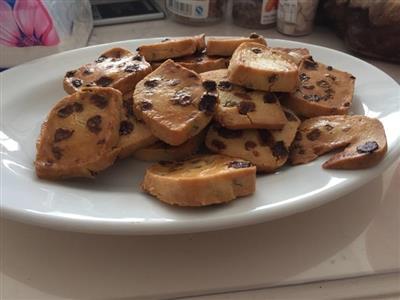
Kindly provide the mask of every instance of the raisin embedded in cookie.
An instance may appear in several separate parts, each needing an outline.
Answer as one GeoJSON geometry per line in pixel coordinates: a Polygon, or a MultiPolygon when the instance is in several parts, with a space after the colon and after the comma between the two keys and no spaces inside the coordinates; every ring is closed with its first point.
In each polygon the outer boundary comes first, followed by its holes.
{"type": "Polygon", "coordinates": [[[255,193],[256,169],[249,161],[220,155],[204,155],[195,157],[189,160],[174,162],[161,162],[152,166],[147,169],[142,186],[143,190],[164,202],[172,205],[185,206],[203,206],[224,203],[231,201],[237,198],[249,195],[255,193]]]}
{"type": "Polygon", "coordinates": [[[285,125],[286,121],[285,115],[281,107],[277,96],[271,92],[267,92],[251,90],[235,85],[228,80],[227,73],[227,68],[218,70],[206,72],[201,74],[202,80],[213,80],[216,82],[220,101],[214,117],[222,126],[232,129],[260,128],[273,129],[280,129],[285,125]]]}
{"type": "Polygon", "coordinates": [[[306,117],[313,117],[325,115],[330,115],[347,114],[351,106],[354,92],[355,77],[348,73],[337,69],[331,66],[327,66],[319,62],[314,61],[311,57],[302,62],[300,66],[298,80],[299,83],[296,91],[283,97],[284,104],[299,115],[306,117]]]}
{"type": "Polygon", "coordinates": [[[114,161],[118,154],[117,146],[119,139],[120,109],[121,103],[121,92],[111,88],[95,88],[84,89],[59,101],[50,112],[46,120],[43,124],[37,146],[37,153],[35,163],[37,177],[48,179],[57,179],[75,177],[92,177],[100,171],[110,166],[114,161]]]}
{"type": "Polygon", "coordinates": [[[87,87],[111,87],[121,91],[122,94],[126,94],[133,89],[137,82],[144,78],[147,74],[151,72],[151,66],[143,57],[139,55],[122,48],[113,48],[103,53],[93,62],[85,65],[75,70],[68,71],[65,76],[63,84],[66,92],[70,94],[87,87]]]}
{"type": "Polygon", "coordinates": [[[379,120],[363,116],[356,115],[352,116],[342,115],[324,116],[307,119],[299,127],[296,140],[291,147],[290,160],[294,165],[307,163],[314,160],[319,156],[336,149],[345,149],[334,155],[322,165],[325,169],[358,169],[370,167],[380,162],[387,151],[387,143],[385,133],[383,126],[379,120]]]}
{"type": "Polygon", "coordinates": [[[249,42],[257,43],[263,45],[267,46],[266,41],[263,36],[253,33],[248,38],[244,37],[234,38],[208,38],[206,51],[208,55],[215,56],[223,56],[227,57],[231,56],[234,52],[242,43],[249,42]]]}
{"type": "Polygon", "coordinates": [[[218,104],[218,98],[216,89],[212,90],[206,88],[198,74],[175,63],[171,60],[168,60],[137,84],[134,94],[134,111],[136,116],[144,121],[154,135],[161,140],[170,145],[180,145],[197,134],[210,122],[218,104]]]}
{"type": "Polygon", "coordinates": [[[231,82],[248,88],[265,91],[286,92],[294,91],[298,82],[298,67],[292,58],[286,53],[282,51],[272,49],[260,44],[247,42],[240,45],[233,54],[228,69],[228,77],[231,82]]]}
{"type": "Polygon", "coordinates": [[[292,112],[285,110],[287,117],[287,121],[282,130],[255,129],[232,130],[222,127],[218,124],[213,124],[208,131],[206,138],[206,146],[213,152],[234,157],[238,157],[249,161],[256,165],[258,172],[272,172],[282,166],[287,161],[289,153],[289,148],[295,137],[300,121],[292,112]]]}

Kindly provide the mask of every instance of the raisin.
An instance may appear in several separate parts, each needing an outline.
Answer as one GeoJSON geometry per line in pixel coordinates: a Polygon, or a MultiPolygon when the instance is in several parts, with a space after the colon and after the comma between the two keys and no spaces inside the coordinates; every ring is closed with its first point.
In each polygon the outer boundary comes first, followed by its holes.
{"type": "Polygon", "coordinates": [[[247,168],[252,166],[252,163],[251,163],[247,161],[231,161],[230,163],[229,161],[228,167],[231,168],[239,169],[242,168],[247,168]]]}
{"type": "Polygon", "coordinates": [[[355,77],[352,75],[351,74],[350,79],[354,79],[353,80],[357,78],[355,77]]]}
{"type": "Polygon", "coordinates": [[[83,110],[83,106],[82,104],[78,102],[74,102],[72,106],[73,106],[73,110],[76,112],[82,112],[83,110]]]}
{"type": "Polygon", "coordinates": [[[277,98],[274,93],[268,92],[266,93],[265,93],[263,97],[264,103],[275,103],[277,102],[277,98]]]}
{"type": "Polygon", "coordinates": [[[144,111],[151,110],[153,107],[152,103],[148,101],[143,101],[141,102],[140,103],[140,107],[141,111],[144,111]]]}
{"type": "Polygon", "coordinates": [[[198,107],[200,111],[204,111],[209,113],[213,113],[215,110],[215,109],[217,102],[217,96],[214,94],[204,93],[202,96],[200,101],[198,107]]]}
{"type": "Polygon", "coordinates": [[[89,75],[93,73],[94,72],[90,69],[86,68],[84,68],[83,75],[89,75]]]}
{"type": "Polygon", "coordinates": [[[302,82],[307,81],[311,78],[304,73],[301,73],[299,76],[299,80],[302,82]]]}
{"type": "Polygon", "coordinates": [[[142,60],[142,56],[140,55],[136,55],[132,57],[132,60],[135,61],[141,61],[142,60]]]}
{"type": "Polygon", "coordinates": [[[324,80],[320,80],[316,82],[317,85],[323,88],[330,88],[330,84],[326,81],[324,80]]]}
{"type": "Polygon", "coordinates": [[[238,138],[240,138],[243,134],[242,130],[231,130],[220,126],[218,127],[214,127],[218,134],[220,136],[227,139],[238,138]]]}
{"type": "Polygon", "coordinates": [[[103,56],[98,57],[95,61],[96,63],[100,63],[104,61],[106,58],[107,60],[107,57],[102,55],[103,56]]]}
{"type": "Polygon", "coordinates": [[[56,160],[60,160],[62,157],[62,149],[60,147],[54,146],[53,146],[51,150],[52,150],[53,155],[56,160]]]}
{"type": "Polygon", "coordinates": [[[306,69],[313,70],[317,69],[318,63],[316,63],[311,57],[308,59],[304,60],[304,66],[306,69]]]}
{"type": "Polygon", "coordinates": [[[251,141],[246,141],[245,144],[245,149],[249,151],[250,150],[256,147],[257,146],[255,142],[251,141]]]}
{"type": "Polygon", "coordinates": [[[133,110],[133,103],[132,99],[126,100],[128,99],[124,99],[123,102],[123,107],[125,110],[126,116],[129,117],[134,115],[133,110]]]}
{"type": "Polygon", "coordinates": [[[59,142],[66,139],[70,138],[73,135],[74,131],[74,130],[65,129],[61,128],[57,128],[54,135],[54,142],[59,142]]]}
{"type": "Polygon", "coordinates": [[[125,120],[120,123],[119,133],[121,137],[122,135],[126,135],[130,134],[133,131],[134,127],[133,123],[129,121],[125,120]]]}
{"type": "Polygon", "coordinates": [[[71,82],[74,87],[79,88],[81,85],[82,87],[82,80],[78,79],[73,79],[75,80],[71,80],[73,81],[71,82]]]}
{"type": "Polygon", "coordinates": [[[297,119],[291,112],[285,111],[284,112],[286,117],[288,121],[297,121],[297,119]]]}
{"type": "Polygon", "coordinates": [[[225,143],[222,142],[222,141],[215,139],[211,141],[211,145],[219,150],[225,149],[226,147],[225,143]]]}
{"type": "Polygon", "coordinates": [[[331,66],[327,66],[327,70],[330,71],[334,70],[333,69],[333,67],[331,66]]]}
{"type": "Polygon", "coordinates": [[[277,81],[278,79],[278,75],[276,74],[271,75],[268,79],[269,84],[270,83],[273,83],[277,81]]]}
{"type": "Polygon", "coordinates": [[[269,130],[265,129],[260,129],[258,131],[257,130],[260,141],[260,144],[263,146],[267,146],[271,147],[275,142],[275,140],[273,136],[269,130]]]}
{"type": "Polygon", "coordinates": [[[228,81],[220,81],[218,85],[218,88],[222,90],[228,91],[232,89],[232,84],[228,81]]]}
{"type": "Polygon", "coordinates": [[[152,88],[156,87],[159,83],[160,80],[156,78],[152,79],[150,79],[144,82],[144,86],[148,88],[152,88]]]}
{"type": "Polygon", "coordinates": [[[210,80],[206,80],[202,83],[203,87],[207,90],[205,91],[211,92],[216,91],[217,86],[215,81],[210,80]]]}
{"type": "Polygon", "coordinates": [[[132,65],[128,65],[124,70],[124,72],[129,73],[135,72],[139,70],[140,66],[138,64],[134,64],[132,65]]]}
{"type": "Polygon", "coordinates": [[[319,138],[320,137],[321,131],[317,128],[314,129],[305,136],[311,141],[313,141],[319,138]]]}
{"type": "Polygon", "coordinates": [[[96,115],[88,119],[86,125],[90,131],[96,134],[101,131],[102,128],[101,127],[102,119],[100,115],[96,115]]]}
{"type": "Polygon", "coordinates": [[[90,100],[94,105],[101,109],[104,109],[108,104],[108,99],[105,97],[100,95],[94,94],[92,96],[91,94],[90,100]]]}
{"type": "Polygon", "coordinates": [[[262,52],[262,50],[258,48],[253,48],[250,50],[256,54],[258,54],[262,52]]]}
{"type": "Polygon", "coordinates": [[[249,38],[254,39],[258,38],[261,36],[256,33],[251,33],[249,37],[249,38]]]}
{"type": "Polygon", "coordinates": [[[323,99],[322,98],[322,97],[318,95],[314,94],[307,95],[307,94],[302,97],[306,100],[317,102],[323,99]]]}
{"type": "Polygon", "coordinates": [[[331,131],[334,127],[329,124],[326,124],[324,127],[327,131],[331,131]]]}
{"type": "Polygon", "coordinates": [[[285,145],[283,141],[277,141],[279,142],[275,143],[271,149],[273,156],[279,158],[283,158],[287,156],[288,154],[288,150],[285,145]]]}
{"type": "Polygon", "coordinates": [[[57,116],[61,118],[65,118],[72,114],[73,112],[73,106],[71,105],[66,105],[66,106],[58,110],[57,115],[57,116]]]}
{"type": "Polygon", "coordinates": [[[76,71],[77,70],[71,70],[73,71],[68,71],[65,76],[68,78],[73,77],[75,75],[76,71]]]}
{"type": "Polygon", "coordinates": [[[357,152],[360,153],[372,153],[379,149],[379,145],[374,141],[367,141],[365,144],[357,146],[357,152]]]}
{"type": "Polygon", "coordinates": [[[244,115],[248,113],[249,112],[254,112],[256,107],[254,103],[249,101],[241,101],[239,104],[238,109],[239,113],[244,115]]]}
{"type": "Polygon", "coordinates": [[[99,86],[105,87],[110,85],[113,81],[113,79],[109,77],[105,76],[100,77],[97,81],[96,79],[95,83],[99,86]]]}
{"type": "Polygon", "coordinates": [[[171,99],[171,102],[176,105],[186,106],[191,104],[193,100],[191,94],[183,90],[179,90],[181,91],[177,91],[171,99]]]}
{"type": "Polygon", "coordinates": [[[345,107],[349,107],[350,106],[350,102],[346,102],[342,105],[345,107]]]}

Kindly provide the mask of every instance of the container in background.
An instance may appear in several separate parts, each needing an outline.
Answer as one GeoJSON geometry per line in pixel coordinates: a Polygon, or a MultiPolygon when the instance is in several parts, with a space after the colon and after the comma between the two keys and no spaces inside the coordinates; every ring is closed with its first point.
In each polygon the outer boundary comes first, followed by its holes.
{"type": "Polygon", "coordinates": [[[165,0],[165,6],[169,17],[178,22],[191,25],[205,25],[217,22],[223,19],[226,6],[226,0],[165,0]]]}
{"type": "Polygon", "coordinates": [[[274,27],[276,22],[277,12],[278,0],[234,0],[232,8],[232,17],[234,24],[239,26],[248,28],[257,29],[269,28],[274,27]]]}
{"type": "Polygon", "coordinates": [[[288,35],[295,36],[300,36],[309,34],[312,32],[313,28],[315,14],[318,4],[318,0],[279,0],[278,10],[277,25],[277,30],[281,33],[288,35]]]}

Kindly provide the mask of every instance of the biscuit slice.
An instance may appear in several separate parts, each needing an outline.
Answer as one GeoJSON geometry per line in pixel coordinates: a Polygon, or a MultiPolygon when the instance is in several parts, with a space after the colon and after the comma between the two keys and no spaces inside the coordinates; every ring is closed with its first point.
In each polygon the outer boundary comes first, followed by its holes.
{"type": "Polygon", "coordinates": [[[200,133],[187,141],[181,145],[177,146],[172,146],[165,143],[161,141],[158,141],[151,145],[143,148],[138,149],[134,154],[134,157],[140,160],[149,161],[174,161],[187,159],[192,156],[198,151],[200,146],[204,140],[204,134],[200,133]]]}
{"type": "Polygon", "coordinates": [[[325,116],[317,117],[305,120],[301,125],[298,130],[295,141],[291,147],[290,160],[293,165],[302,164],[315,160],[317,157],[336,149],[344,149],[340,152],[335,154],[327,161],[322,166],[327,169],[358,169],[367,168],[375,165],[380,162],[387,151],[387,143],[384,128],[380,121],[377,119],[356,115],[351,116],[345,115],[338,115],[334,116],[325,116]]]}
{"type": "MultiPolygon", "coordinates": [[[[175,62],[186,68],[194,71],[200,73],[218,69],[227,68],[229,64],[229,60],[228,58],[213,56],[209,56],[202,52],[196,53],[192,55],[174,59],[175,62]]],[[[153,62],[151,63],[153,70],[154,70],[164,62],[153,62]]]]}
{"type": "Polygon", "coordinates": [[[281,129],[287,121],[278,99],[274,93],[251,90],[230,83],[227,76],[227,69],[221,69],[200,74],[203,80],[215,80],[217,84],[219,99],[219,103],[214,118],[224,127],[232,129],[261,128],[272,129],[281,129]]]}
{"type": "Polygon", "coordinates": [[[234,130],[227,129],[222,127],[218,124],[211,125],[206,137],[206,146],[213,152],[234,157],[238,157],[247,160],[256,165],[258,172],[272,172],[284,165],[288,158],[288,150],[295,137],[297,128],[300,124],[300,120],[291,112],[285,110],[288,120],[283,129],[279,130],[256,129],[234,130]]]}
{"type": "Polygon", "coordinates": [[[142,56],[133,53],[123,48],[113,48],[103,53],[93,62],[85,65],[75,70],[68,71],[65,76],[63,83],[64,89],[67,93],[71,94],[86,87],[111,87],[121,91],[122,95],[133,89],[137,82],[144,78],[144,77],[152,71],[150,64],[144,60],[142,56]]]}
{"type": "Polygon", "coordinates": [[[298,67],[291,57],[287,53],[269,48],[260,44],[247,42],[240,45],[233,54],[228,69],[228,77],[231,82],[249,88],[265,91],[290,92],[295,90],[298,82],[298,67]]]}
{"type": "Polygon", "coordinates": [[[205,35],[201,34],[193,37],[189,37],[170,39],[165,39],[158,43],[151,44],[145,45],[141,45],[137,50],[140,54],[144,56],[147,61],[161,61],[166,59],[180,57],[193,54],[196,52],[201,52],[205,47],[205,35]]]}
{"type": "Polygon", "coordinates": [[[84,89],[59,101],[50,112],[42,126],[40,136],[37,143],[37,153],[35,163],[36,173],[39,178],[52,179],[57,179],[75,177],[93,177],[98,172],[112,165],[118,154],[119,128],[120,118],[121,92],[111,88],[95,88],[84,89]]]}
{"type": "Polygon", "coordinates": [[[263,36],[259,35],[253,32],[248,38],[244,37],[234,38],[208,38],[207,43],[207,47],[206,49],[207,55],[223,56],[227,57],[232,55],[237,48],[243,43],[247,42],[251,42],[261,44],[266,46],[267,45],[266,41],[263,36]]]}
{"type": "Polygon", "coordinates": [[[158,68],[138,83],[134,92],[134,112],[137,117],[143,120],[155,136],[166,143],[172,145],[179,145],[183,143],[200,132],[210,121],[216,108],[218,100],[216,90],[212,90],[203,86],[203,82],[198,74],[175,63],[171,60],[167,60],[158,68]]]}
{"type": "Polygon", "coordinates": [[[313,117],[325,115],[330,115],[347,114],[351,106],[354,92],[355,77],[348,73],[323,64],[315,61],[311,58],[303,61],[300,67],[298,80],[299,84],[297,90],[289,95],[285,95],[282,100],[285,106],[289,107],[298,115],[306,117],[313,117]]]}
{"type": "Polygon", "coordinates": [[[281,51],[286,53],[294,60],[297,65],[300,65],[302,61],[311,57],[311,55],[308,49],[306,48],[286,48],[274,47],[270,49],[281,51]]]}
{"type": "Polygon", "coordinates": [[[204,155],[180,162],[164,162],[156,164],[147,169],[142,186],[143,190],[156,197],[163,202],[173,205],[184,206],[205,206],[209,205],[229,202],[237,198],[249,195],[255,193],[256,169],[250,162],[240,159],[219,155],[204,155]]]}
{"type": "Polygon", "coordinates": [[[157,138],[152,134],[149,128],[145,125],[143,121],[139,121],[134,115],[133,110],[133,103],[132,92],[123,97],[121,112],[122,110],[121,119],[119,129],[119,133],[120,137],[118,147],[120,150],[118,157],[121,158],[125,158],[131,156],[137,149],[145,147],[150,145],[156,142],[157,138]]]}

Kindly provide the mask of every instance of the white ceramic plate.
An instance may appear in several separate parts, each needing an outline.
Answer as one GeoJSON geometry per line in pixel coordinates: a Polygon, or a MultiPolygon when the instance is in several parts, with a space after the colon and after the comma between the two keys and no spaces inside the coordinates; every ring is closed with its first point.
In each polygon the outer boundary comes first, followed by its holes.
{"type": "Polygon", "coordinates": [[[66,230],[118,234],[159,234],[204,231],[240,226],[265,221],[299,212],[328,202],[354,190],[381,173],[400,156],[400,88],[396,82],[377,68],[355,57],[323,47],[282,40],[269,40],[270,46],[291,47],[307,47],[316,60],[350,72],[357,77],[354,100],[353,112],[379,118],[383,123],[388,137],[388,152],[384,160],[377,166],[368,170],[348,171],[325,170],[320,167],[326,156],[306,165],[284,168],[275,174],[257,177],[257,191],[253,196],[242,198],[225,205],[196,209],[172,207],[142,193],[138,186],[143,177],[146,164],[132,159],[117,162],[113,167],[100,174],[95,180],[77,180],[57,182],[42,181],[37,179],[34,172],[35,143],[41,123],[52,106],[65,95],[62,86],[62,79],[66,71],[91,61],[108,48],[119,46],[134,50],[142,43],[156,42],[158,39],[119,42],[80,49],[55,55],[13,68],[1,74],[1,91],[2,111],[0,139],[2,146],[1,166],[2,170],[2,182],[1,207],[3,216],[25,222],[66,230]]]}

